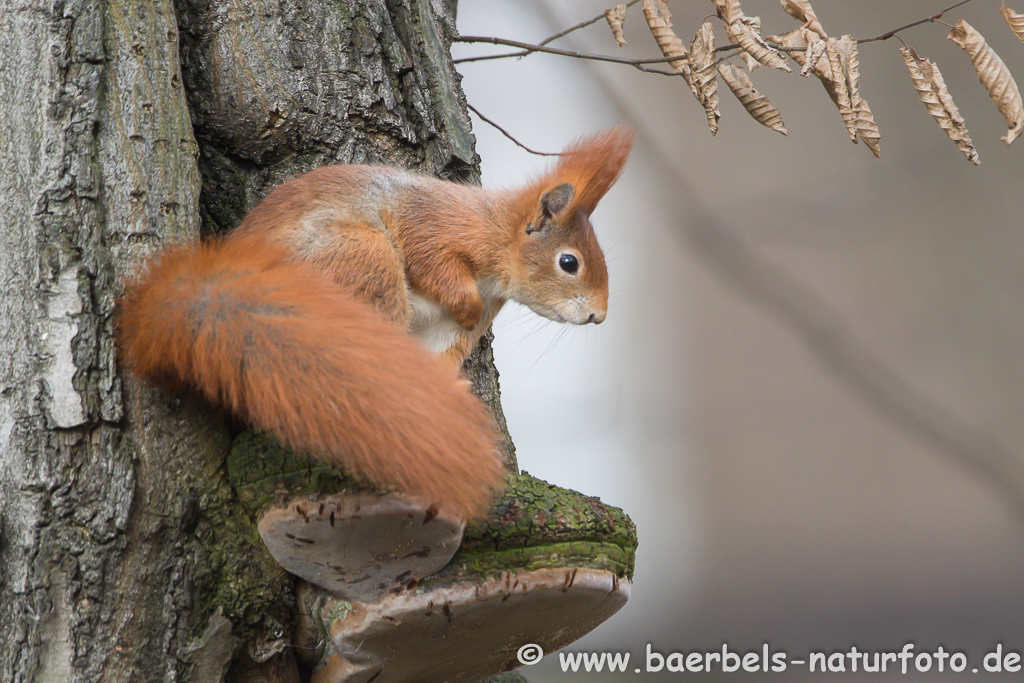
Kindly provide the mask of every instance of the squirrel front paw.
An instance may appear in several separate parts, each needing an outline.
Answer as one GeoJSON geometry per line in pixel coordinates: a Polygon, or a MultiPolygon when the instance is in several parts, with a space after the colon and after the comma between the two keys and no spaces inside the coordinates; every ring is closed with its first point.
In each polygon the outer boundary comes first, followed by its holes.
{"type": "Polygon", "coordinates": [[[462,327],[468,331],[472,331],[476,326],[482,316],[484,307],[483,302],[478,292],[474,291],[467,291],[452,301],[448,302],[448,308],[454,320],[462,327]]]}

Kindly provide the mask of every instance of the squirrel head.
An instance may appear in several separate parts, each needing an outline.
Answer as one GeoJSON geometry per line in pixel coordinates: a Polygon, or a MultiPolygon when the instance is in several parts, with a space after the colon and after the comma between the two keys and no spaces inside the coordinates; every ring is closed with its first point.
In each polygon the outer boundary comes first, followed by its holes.
{"type": "Polygon", "coordinates": [[[514,243],[517,253],[513,281],[518,283],[511,297],[540,315],[556,321],[576,324],[601,323],[607,315],[608,277],[604,257],[590,221],[590,215],[600,200],[619,176],[632,147],[632,133],[623,126],[577,140],[562,151],[554,168],[518,192],[514,243]]]}

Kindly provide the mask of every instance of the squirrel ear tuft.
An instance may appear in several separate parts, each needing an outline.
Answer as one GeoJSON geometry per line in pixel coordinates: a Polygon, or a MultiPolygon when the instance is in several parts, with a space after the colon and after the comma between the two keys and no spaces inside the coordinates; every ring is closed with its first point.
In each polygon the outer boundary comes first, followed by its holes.
{"type": "Polygon", "coordinates": [[[540,208],[547,217],[553,217],[562,213],[569,205],[576,193],[572,184],[566,182],[558,185],[546,191],[540,198],[540,208]]]}
{"type": "Polygon", "coordinates": [[[555,179],[570,182],[577,190],[573,203],[573,208],[582,210],[589,215],[621,173],[632,147],[633,132],[625,126],[619,126],[581,139],[567,146],[563,151],[553,174],[555,179]]]}

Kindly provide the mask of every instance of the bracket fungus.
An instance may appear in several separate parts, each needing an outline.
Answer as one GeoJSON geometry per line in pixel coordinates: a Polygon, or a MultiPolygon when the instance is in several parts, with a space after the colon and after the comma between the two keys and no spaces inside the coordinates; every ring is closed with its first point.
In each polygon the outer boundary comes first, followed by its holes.
{"type": "Polygon", "coordinates": [[[313,683],[400,682],[479,680],[520,666],[519,648],[533,644],[548,653],[571,643],[617,612],[629,599],[636,546],[636,529],[625,513],[594,498],[550,485],[527,475],[510,474],[507,487],[486,518],[463,528],[460,520],[406,495],[354,489],[341,471],[294,455],[266,436],[241,435],[229,459],[228,470],[241,502],[255,515],[267,549],[286,570],[302,578],[297,591],[296,652],[313,671],[313,683]]]}
{"type": "Polygon", "coordinates": [[[430,575],[445,566],[459,547],[464,527],[462,520],[442,510],[436,512],[415,498],[398,493],[381,495],[360,492],[304,496],[269,506],[258,517],[258,531],[269,552],[285,570],[340,597],[351,600],[368,601],[430,575]]]}
{"type": "Polygon", "coordinates": [[[300,593],[301,618],[297,641],[299,651],[312,651],[321,655],[312,678],[312,683],[348,683],[372,680],[376,683],[474,681],[516,668],[533,657],[560,649],[592,630],[620,609],[629,600],[630,582],[606,570],[576,568],[523,570],[477,580],[442,581],[422,589],[389,595],[371,604],[346,603],[307,586],[300,593]]]}

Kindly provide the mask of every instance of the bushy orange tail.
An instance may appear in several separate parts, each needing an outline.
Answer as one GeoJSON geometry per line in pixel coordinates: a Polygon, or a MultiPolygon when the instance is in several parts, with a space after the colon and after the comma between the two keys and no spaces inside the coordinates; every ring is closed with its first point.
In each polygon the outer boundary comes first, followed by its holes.
{"type": "Polygon", "coordinates": [[[119,335],[123,361],[135,373],[148,380],[185,382],[259,429],[272,432],[291,447],[334,460],[359,477],[423,497],[471,518],[483,514],[504,472],[496,451],[493,425],[482,403],[458,383],[455,373],[397,327],[305,265],[289,263],[284,253],[257,238],[233,236],[224,241],[166,248],[127,290],[120,302],[119,335]]]}

